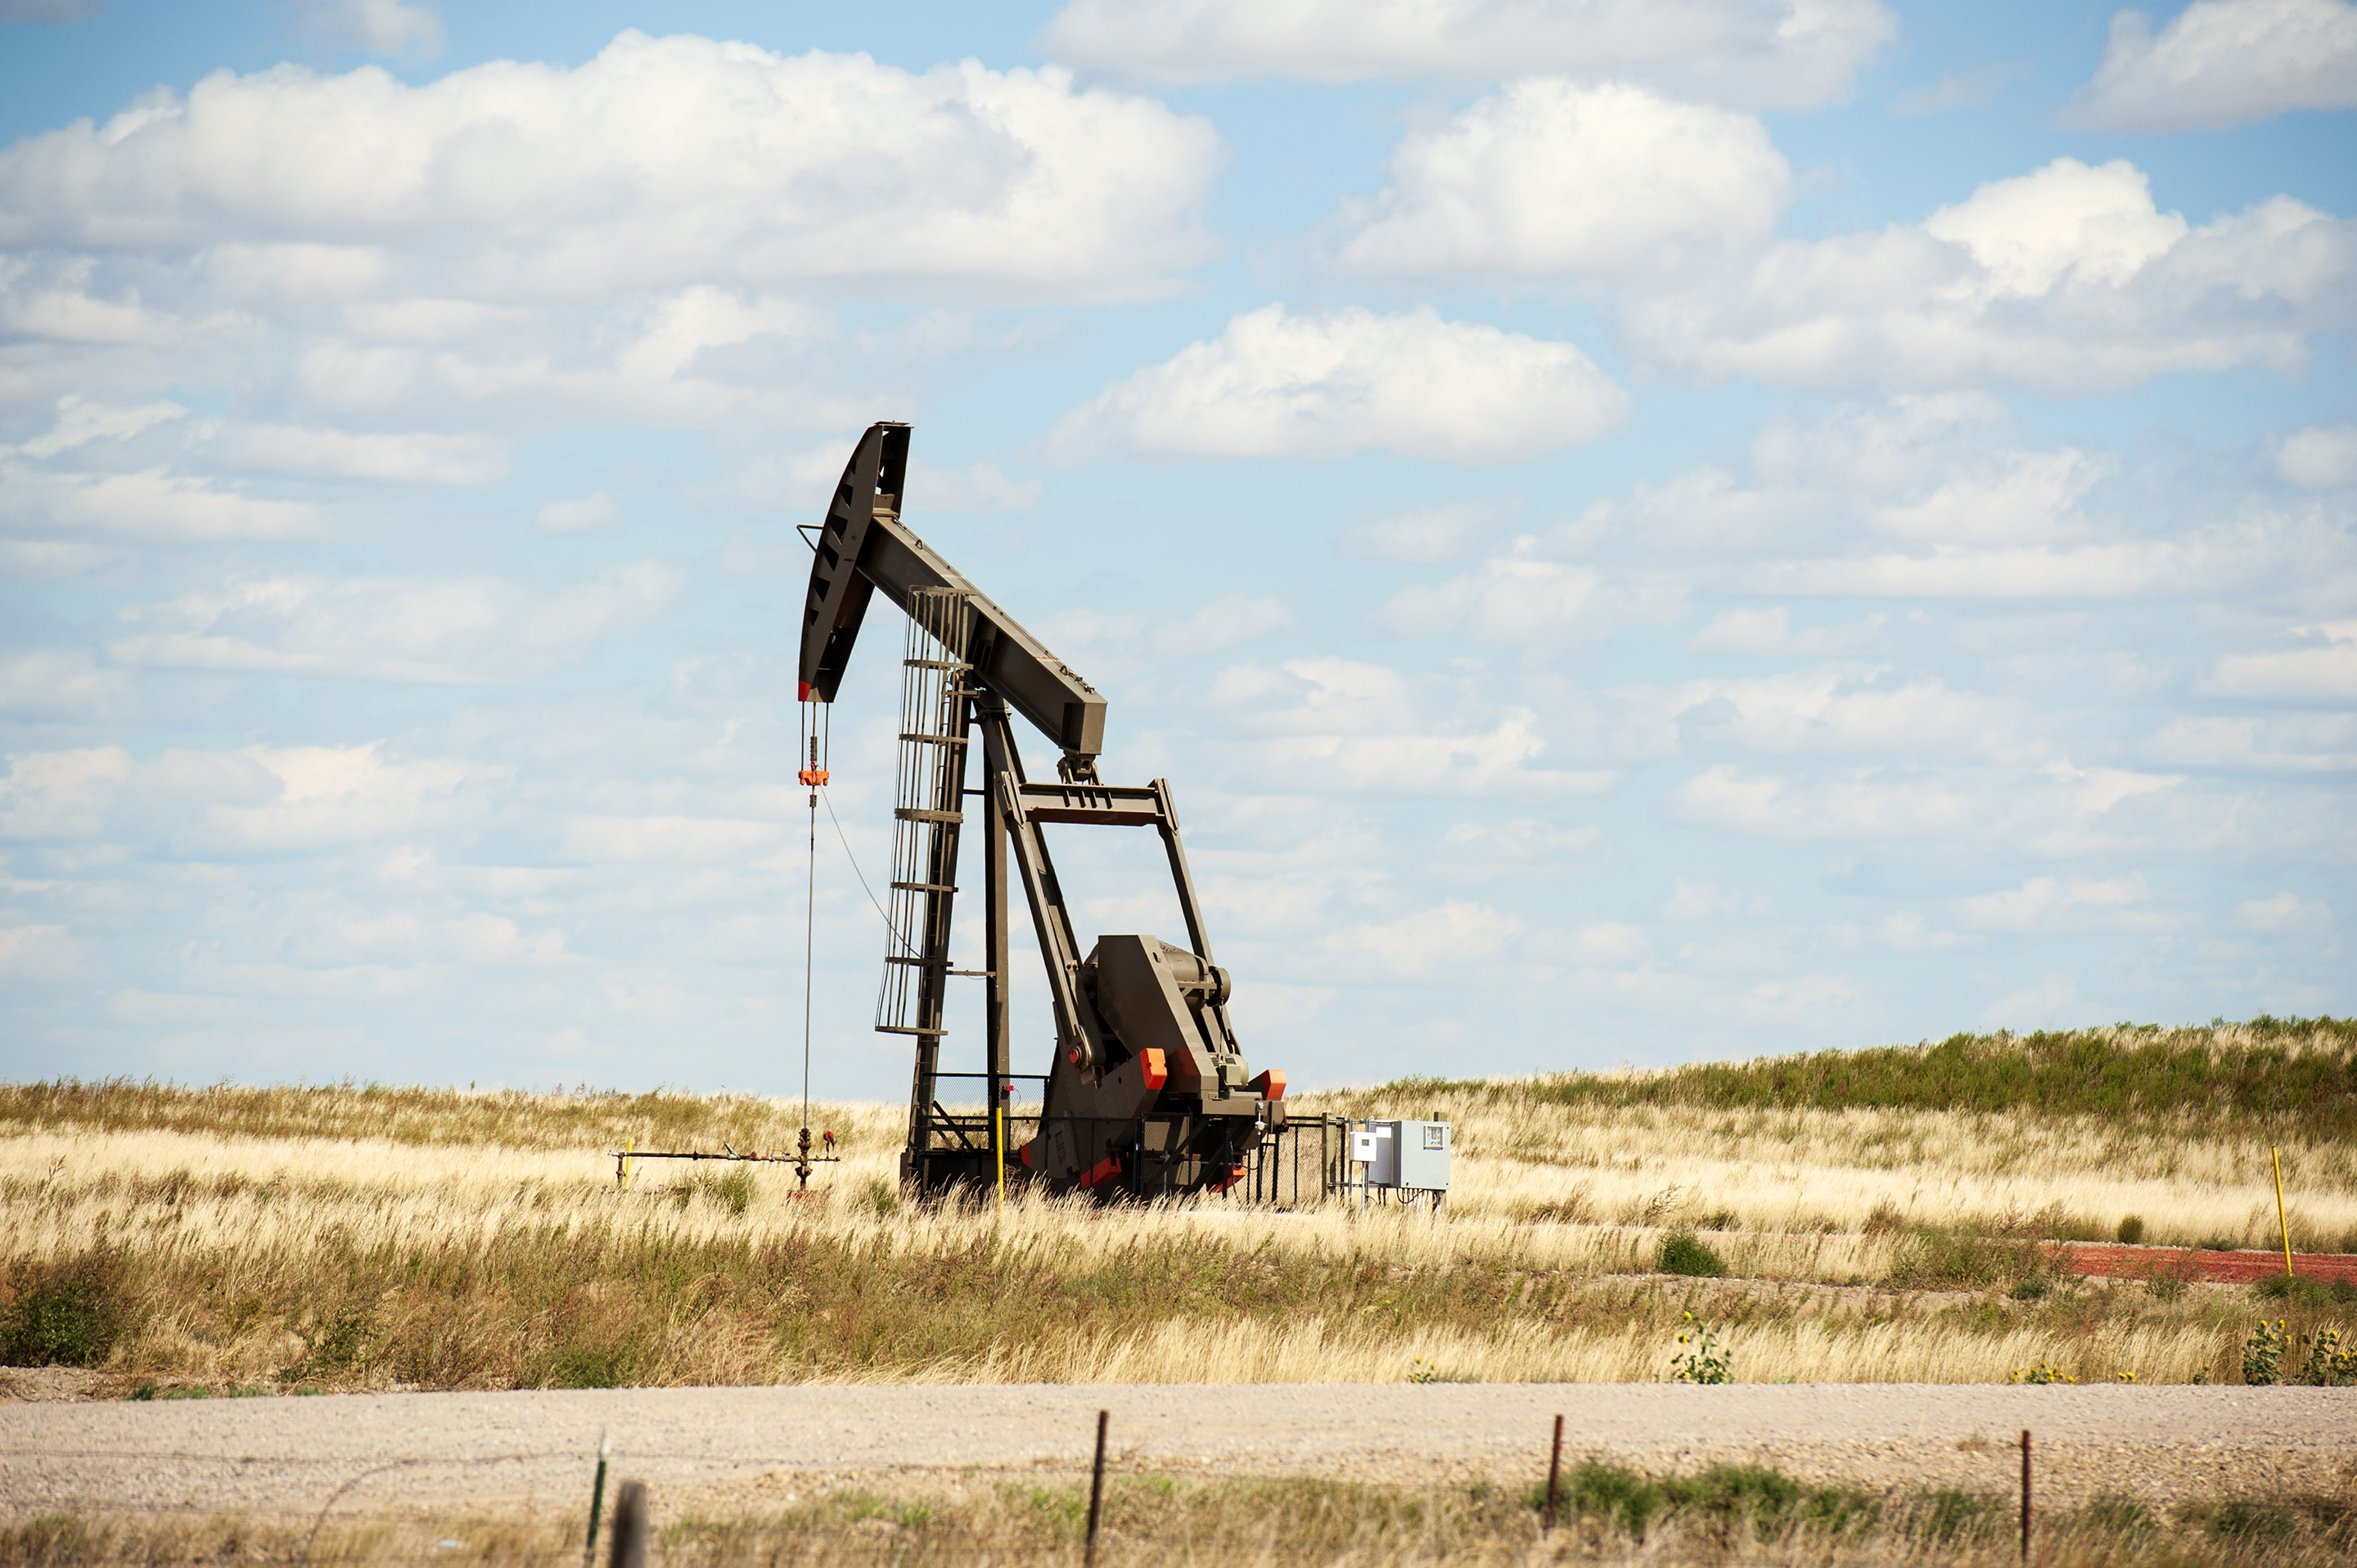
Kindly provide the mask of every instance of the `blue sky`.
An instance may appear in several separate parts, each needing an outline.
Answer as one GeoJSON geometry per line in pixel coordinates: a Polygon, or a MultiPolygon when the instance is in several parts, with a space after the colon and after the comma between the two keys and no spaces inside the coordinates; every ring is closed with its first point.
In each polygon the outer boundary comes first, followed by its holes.
{"type": "MultiPolygon", "coordinates": [[[[1651,1064],[2037,1026],[2357,1009],[2343,936],[2357,838],[2357,8],[2338,0],[2210,0],[2182,10],[1759,0],[1073,0],[1063,7],[515,5],[317,0],[210,5],[0,1],[0,1074],[798,1089],[809,816],[792,779],[799,541],[862,425],[915,423],[909,521],[1110,696],[1106,777],[1172,779],[1248,1056],[1307,1083],[1651,1064]]],[[[816,864],[815,1087],[824,1095],[902,1093],[905,1053],[869,1028],[885,932],[864,891],[888,860],[898,627],[874,620],[842,697],[816,864]]],[[[1067,830],[1056,846],[1085,930],[1179,932],[1148,843],[1067,830]]],[[[1018,1057],[1045,1058],[1045,997],[1018,946],[1018,1057]]],[[[952,1058],[979,1049],[971,998],[952,1011],[952,1058]]]]}

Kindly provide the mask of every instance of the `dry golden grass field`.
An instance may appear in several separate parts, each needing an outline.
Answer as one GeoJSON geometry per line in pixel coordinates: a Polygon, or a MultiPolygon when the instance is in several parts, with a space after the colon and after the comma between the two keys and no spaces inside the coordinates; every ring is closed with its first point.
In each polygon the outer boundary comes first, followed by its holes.
{"type": "MultiPolygon", "coordinates": [[[[643,1165],[623,1191],[607,1152],[621,1145],[786,1150],[800,1106],[749,1097],[62,1082],[0,1087],[0,1363],[72,1366],[84,1396],[784,1383],[1641,1380],[1706,1372],[1739,1382],[2244,1381],[2255,1327],[2282,1324],[2276,1381],[2350,1380],[2326,1353],[2357,1292],[2308,1282],[2257,1290],[2191,1280],[2191,1249],[2276,1242],[2272,1152],[2282,1156],[2291,1244],[2303,1251],[2357,1251],[2357,1024],[2265,1019],[2199,1029],[2115,1028],[1612,1075],[1402,1084],[1298,1098],[1300,1111],[1448,1117],[1457,1127],[1454,1187],[1445,1211],[1261,1208],[1225,1197],[1126,1209],[1018,1193],[1006,1203],[911,1203],[894,1185],[901,1109],[876,1104],[818,1107],[846,1154],[802,1195],[780,1165],[643,1165]],[[2041,1241],[2138,1237],[2151,1247],[2147,1278],[2089,1283],[2061,1271],[2041,1241]]],[[[1831,1485],[1755,1467],[1657,1476],[1590,1457],[1566,1479],[1566,1529],[1547,1538],[1520,1491],[1318,1479],[1117,1477],[1102,1562],[1553,1563],[1562,1560],[1975,1563],[2013,1561],[2009,1502],[1996,1494],[1831,1485]]],[[[834,1488],[766,1514],[662,1514],[654,1555],[663,1564],[1080,1563],[1081,1492],[1065,1479],[1006,1477],[939,1495],[834,1488]]],[[[279,1561],[555,1563],[576,1557],[579,1524],[525,1515],[354,1519],[313,1540],[300,1520],[107,1512],[0,1518],[0,1564],[279,1561]]],[[[2357,1548],[2357,1483],[2351,1489],[2201,1496],[2163,1515],[2124,1497],[2072,1502],[2040,1517],[2039,1560],[2049,1564],[2349,1563],[2357,1548]]]]}
{"type": "Polygon", "coordinates": [[[2054,1273],[2038,1240],[2112,1238],[2133,1219],[2149,1244],[2275,1243],[2270,1147],[2281,1148],[2296,1249],[2357,1249],[2357,1025],[2266,1021],[2192,1030],[2110,1029],[1633,1074],[1405,1084],[1300,1099],[1303,1110],[1445,1116],[1457,1124],[1456,1182],[1443,1217],[1395,1209],[1278,1212],[1218,1197],[1136,1210],[1019,1195],[1006,1205],[914,1205],[893,1184],[901,1111],[877,1104],[820,1107],[846,1152],[803,1196],[777,1165],[640,1165],[634,1190],[618,1192],[608,1150],[621,1145],[784,1150],[800,1121],[796,1103],[745,1097],[50,1083],[0,1088],[0,1360],[81,1363],[125,1383],[434,1389],[793,1381],[1275,1381],[1646,1380],[1668,1374],[1687,1311],[1713,1324],[1738,1381],[1992,1381],[2040,1366],[2083,1380],[2238,1380],[2244,1337],[2262,1311],[2309,1335],[2350,1316],[2329,1292],[2274,1301],[2174,1276],[2102,1285],[2054,1273]],[[1721,1279],[1662,1273],[1664,1240],[1685,1229],[1725,1266],[1721,1279]]]}

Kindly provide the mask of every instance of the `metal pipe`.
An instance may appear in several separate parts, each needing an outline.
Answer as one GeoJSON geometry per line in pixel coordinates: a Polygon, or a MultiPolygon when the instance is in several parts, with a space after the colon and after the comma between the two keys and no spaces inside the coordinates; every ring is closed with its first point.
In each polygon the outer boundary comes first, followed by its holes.
{"type": "Polygon", "coordinates": [[[2278,1206],[2279,1231],[2287,1276],[2293,1274],[2292,1262],[2283,1194],[2279,1149],[2271,1146],[2271,1156],[2273,1160],[2276,1192],[2278,1206]]]}
{"type": "Polygon", "coordinates": [[[601,1428],[597,1461],[593,1486],[593,1496],[584,1554],[584,1568],[594,1568],[594,1555],[601,1518],[603,1494],[610,1452],[608,1430],[601,1428]]]}

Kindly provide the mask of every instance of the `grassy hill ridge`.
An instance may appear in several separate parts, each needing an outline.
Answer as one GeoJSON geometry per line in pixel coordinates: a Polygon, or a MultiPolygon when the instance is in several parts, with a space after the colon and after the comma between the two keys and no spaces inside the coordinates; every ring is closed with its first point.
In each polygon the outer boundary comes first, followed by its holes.
{"type": "MultiPolygon", "coordinates": [[[[1955,1034],[1942,1041],[1607,1073],[1569,1072],[1513,1079],[1406,1078],[1370,1089],[1304,1093],[1319,1104],[1361,1114],[1417,1106],[1433,1091],[1563,1107],[1678,1106],[1731,1110],[1930,1110],[2096,1116],[2131,1122],[2203,1116],[2226,1131],[2357,1140],[2357,1019],[2262,1017],[2188,1027],[2134,1026],[2031,1033],[1955,1034]]],[[[72,1129],[122,1133],[147,1130],[212,1135],[382,1140],[419,1146],[483,1144],[522,1148],[574,1148],[638,1137],[640,1146],[718,1144],[780,1151],[791,1142],[795,1118],[783,1114],[784,1101],[759,1096],[577,1090],[570,1093],[353,1084],[186,1087],[146,1079],[60,1080],[0,1085],[0,1136],[72,1129]]]]}
{"type": "Polygon", "coordinates": [[[2198,1116],[2231,1124],[2315,1137],[2357,1137],[2357,1019],[2261,1017],[2244,1023],[2190,1027],[2123,1025],[2108,1028],[1952,1036],[1941,1041],[1603,1074],[1571,1072],[1513,1079],[1403,1079],[1372,1092],[1413,1101],[1433,1090],[1552,1104],[1619,1108],[1652,1105],[1739,1110],[1908,1109],[2096,1116],[2131,1122],[2198,1116]]]}

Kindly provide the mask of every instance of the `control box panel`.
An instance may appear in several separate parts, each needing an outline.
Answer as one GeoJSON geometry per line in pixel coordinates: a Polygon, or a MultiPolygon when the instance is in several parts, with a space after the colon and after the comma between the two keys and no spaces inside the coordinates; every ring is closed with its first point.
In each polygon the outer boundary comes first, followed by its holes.
{"type": "Polygon", "coordinates": [[[1372,1122],[1366,1133],[1352,1133],[1352,1158],[1364,1160],[1366,1184],[1372,1187],[1444,1193],[1449,1187],[1451,1133],[1449,1124],[1437,1121],[1399,1120],[1372,1122]],[[1366,1155],[1359,1153],[1362,1146],[1370,1151],[1366,1155]]]}

